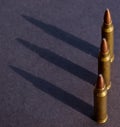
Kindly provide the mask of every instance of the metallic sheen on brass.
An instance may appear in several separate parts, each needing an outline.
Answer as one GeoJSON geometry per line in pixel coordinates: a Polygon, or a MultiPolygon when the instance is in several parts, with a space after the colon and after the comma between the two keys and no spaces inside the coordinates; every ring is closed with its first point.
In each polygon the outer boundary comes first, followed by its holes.
{"type": "Polygon", "coordinates": [[[108,118],[107,111],[107,92],[104,82],[103,76],[100,74],[98,77],[96,85],[94,91],[94,116],[97,123],[105,123],[106,122],[108,118]]]}
{"type": "Polygon", "coordinates": [[[102,27],[102,38],[106,38],[110,51],[111,60],[109,61],[113,62],[114,60],[114,27],[112,23],[111,15],[109,9],[106,9],[104,16],[104,21],[102,27]]]}
{"type": "Polygon", "coordinates": [[[103,39],[101,45],[100,52],[98,58],[98,74],[102,74],[104,79],[105,85],[108,91],[110,89],[111,85],[111,67],[110,58],[110,54],[107,43],[106,39],[103,39]]]}

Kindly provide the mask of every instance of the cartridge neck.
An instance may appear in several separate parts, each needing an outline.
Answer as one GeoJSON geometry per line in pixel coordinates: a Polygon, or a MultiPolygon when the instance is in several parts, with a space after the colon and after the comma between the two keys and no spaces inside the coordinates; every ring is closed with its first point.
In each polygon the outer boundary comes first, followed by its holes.
{"type": "Polygon", "coordinates": [[[110,52],[109,54],[109,49],[108,51],[103,53],[103,52],[100,51],[99,55],[100,53],[100,56],[106,57],[109,56],[110,52]]]}
{"type": "Polygon", "coordinates": [[[104,23],[106,22],[103,23],[103,27],[108,28],[112,26],[113,26],[112,20],[109,24],[104,23]]]}
{"type": "Polygon", "coordinates": [[[105,85],[102,89],[99,89],[95,87],[94,92],[94,94],[98,97],[103,97],[107,95],[107,90],[105,85]]]}
{"type": "Polygon", "coordinates": [[[104,53],[100,51],[98,57],[103,58],[110,57],[110,54],[109,49],[108,51],[104,53]]]}
{"type": "Polygon", "coordinates": [[[101,89],[96,88],[96,90],[100,92],[100,91],[104,91],[105,87],[101,89]]]}

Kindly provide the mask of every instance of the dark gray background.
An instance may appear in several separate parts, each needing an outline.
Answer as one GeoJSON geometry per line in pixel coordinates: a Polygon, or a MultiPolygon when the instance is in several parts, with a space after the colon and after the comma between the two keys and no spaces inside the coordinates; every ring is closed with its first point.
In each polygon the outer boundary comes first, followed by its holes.
{"type": "Polygon", "coordinates": [[[110,9],[115,29],[115,60],[112,66],[112,87],[108,94],[108,111],[109,119],[107,123],[102,126],[109,127],[119,127],[120,119],[120,97],[119,92],[120,86],[119,82],[120,82],[119,60],[120,52],[119,53],[120,45],[120,9],[119,0],[102,0],[104,1],[96,0],[91,1],[89,0],[0,0],[0,127],[94,127],[99,126],[93,119],[93,89],[97,74],[97,59],[101,38],[101,24],[102,26],[104,12],[106,8],[110,9]]]}

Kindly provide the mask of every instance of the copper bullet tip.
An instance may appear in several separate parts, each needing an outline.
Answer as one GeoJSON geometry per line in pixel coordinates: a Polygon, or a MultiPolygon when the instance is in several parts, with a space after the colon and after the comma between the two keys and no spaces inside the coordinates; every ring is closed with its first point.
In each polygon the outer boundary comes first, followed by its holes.
{"type": "Polygon", "coordinates": [[[104,23],[106,24],[110,24],[112,21],[110,12],[108,8],[107,8],[104,15],[104,23]]]}
{"type": "Polygon", "coordinates": [[[106,40],[107,39],[103,38],[101,44],[101,53],[103,53],[103,54],[107,52],[108,52],[109,48],[108,50],[108,45],[106,40]]]}
{"type": "Polygon", "coordinates": [[[104,87],[104,80],[102,74],[99,74],[98,77],[96,87],[98,89],[103,89],[104,87]]]}

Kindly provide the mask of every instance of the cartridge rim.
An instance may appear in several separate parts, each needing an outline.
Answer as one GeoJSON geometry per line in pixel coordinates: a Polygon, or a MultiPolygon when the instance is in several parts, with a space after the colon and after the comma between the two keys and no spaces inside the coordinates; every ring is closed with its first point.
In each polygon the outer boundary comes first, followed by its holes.
{"type": "Polygon", "coordinates": [[[108,91],[111,87],[111,81],[109,85],[107,85],[107,89],[108,91]]]}
{"type": "Polygon", "coordinates": [[[114,60],[114,55],[113,55],[110,60],[111,64],[114,60]]]}
{"type": "Polygon", "coordinates": [[[97,120],[98,123],[101,124],[106,123],[108,119],[108,115],[107,114],[105,118],[101,120],[97,120]]]}

